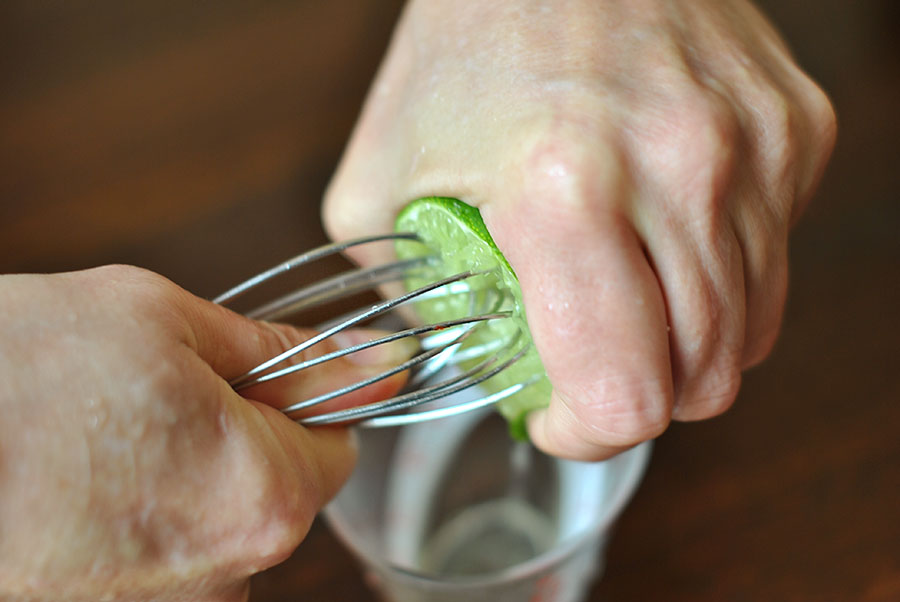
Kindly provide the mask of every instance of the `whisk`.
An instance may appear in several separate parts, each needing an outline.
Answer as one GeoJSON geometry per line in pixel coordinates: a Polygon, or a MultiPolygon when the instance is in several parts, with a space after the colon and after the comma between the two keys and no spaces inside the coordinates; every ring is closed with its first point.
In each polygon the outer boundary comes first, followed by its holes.
{"type": "MultiPolygon", "coordinates": [[[[477,330],[494,321],[512,319],[511,300],[499,288],[484,285],[492,271],[466,271],[442,278],[436,276],[440,261],[435,253],[412,259],[399,260],[379,266],[352,269],[293,291],[246,313],[248,317],[260,320],[277,321],[302,311],[411,277],[428,279],[429,283],[417,289],[349,313],[320,326],[318,334],[256,366],[229,382],[236,391],[305,370],[332,360],[401,339],[414,338],[419,342],[418,351],[408,360],[373,376],[336,390],[294,403],[281,410],[289,416],[304,411],[297,421],[307,426],[352,423],[365,427],[397,426],[445,417],[492,405],[537,382],[538,375],[488,395],[476,394],[473,398],[461,399],[462,392],[477,391],[476,386],[503,371],[524,356],[531,345],[517,328],[513,336],[463,346],[477,330]],[[468,301],[468,315],[441,322],[408,327],[375,339],[299,362],[291,361],[296,356],[344,330],[369,322],[401,307],[428,300],[463,294],[468,301]],[[406,387],[396,396],[364,405],[310,415],[309,409],[407,370],[411,372],[406,387]]],[[[309,263],[357,246],[405,240],[421,241],[415,233],[403,232],[371,236],[325,245],[303,253],[254,276],[213,299],[218,304],[226,305],[245,293],[277,277],[309,263]]]]}

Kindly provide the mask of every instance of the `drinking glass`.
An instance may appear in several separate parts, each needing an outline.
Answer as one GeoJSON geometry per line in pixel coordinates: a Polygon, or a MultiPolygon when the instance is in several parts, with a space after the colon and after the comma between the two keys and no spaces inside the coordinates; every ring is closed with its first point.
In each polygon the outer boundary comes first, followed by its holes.
{"type": "Polygon", "coordinates": [[[543,454],[527,443],[514,442],[507,434],[504,420],[492,412],[474,412],[397,429],[359,429],[359,463],[345,487],[326,509],[325,516],[336,534],[362,562],[368,583],[385,599],[394,602],[578,602],[584,599],[593,581],[602,573],[604,550],[612,526],[639,484],[651,454],[648,442],[602,462],[591,463],[560,460],[543,454]]]}

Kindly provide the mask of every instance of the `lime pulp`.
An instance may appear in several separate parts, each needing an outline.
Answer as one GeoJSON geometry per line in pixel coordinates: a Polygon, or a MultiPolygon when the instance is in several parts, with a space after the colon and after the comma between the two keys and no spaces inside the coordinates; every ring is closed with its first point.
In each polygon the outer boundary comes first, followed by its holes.
{"type": "MultiPolygon", "coordinates": [[[[495,347],[498,342],[514,343],[517,349],[530,346],[524,355],[513,364],[484,382],[481,387],[492,394],[519,383],[537,381],[499,402],[498,410],[507,419],[512,434],[519,439],[526,439],[525,417],[531,410],[546,406],[549,401],[551,387],[543,366],[531,340],[518,280],[513,270],[494,242],[483,221],[479,210],[457,199],[444,197],[426,197],[409,203],[399,214],[395,222],[395,231],[416,233],[421,241],[397,240],[396,250],[399,260],[434,255],[436,259],[424,272],[407,276],[406,287],[411,290],[465,271],[484,274],[466,279],[466,294],[448,294],[426,299],[416,303],[415,310],[421,320],[432,323],[467,317],[479,312],[510,311],[511,318],[482,322],[462,344],[459,353],[477,346],[495,347]]],[[[475,359],[462,366],[467,369],[481,360],[475,359]]]]}

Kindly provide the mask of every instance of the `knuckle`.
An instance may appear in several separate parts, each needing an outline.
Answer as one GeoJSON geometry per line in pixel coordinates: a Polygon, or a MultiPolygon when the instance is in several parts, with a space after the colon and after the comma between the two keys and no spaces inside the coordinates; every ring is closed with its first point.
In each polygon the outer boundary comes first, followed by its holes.
{"type": "Polygon", "coordinates": [[[658,436],[667,428],[671,418],[671,396],[662,383],[646,382],[631,384],[617,384],[610,386],[609,382],[593,393],[591,402],[578,404],[574,410],[579,423],[585,429],[585,437],[590,443],[617,446],[630,446],[658,436]]]}
{"type": "Polygon", "coordinates": [[[721,164],[730,151],[737,137],[738,124],[736,115],[730,106],[718,95],[711,93],[702,93],[694,96],[694,100],[687,102],[679,120],[679,135],[688,142],[688,149],[675,149],[680,151],[688,150],[699,155],[700,160],[717,164],[721,164]]]}
{"type": "Polygon", "coordinates": [[[802,165],[803,152],[808,143],[809,117],[805,114],[803,104],[799,102],[795,94],[785,94],[773,86],[753,95],[750,104],[753,108],[757,136],[755,153],[755,159],[758,163],[759,182],[773,209],[779,220],[787,223],[794,195],[803,172],[802,165]]]}
{"type": "Polygon", "coordinates": [[[786,96],[776,91],[758,95],[754,103],[754,108],[762,125],[764,138],[764,158],[769,168],[776,173],[781,173],[791,166],[797,140],[797,130],[798,122],[796,113],[797,109],[793,102],[786,96]]]}
{"type": "Polygon", "coordinates": [[[755,255],[760,258],[748,263],[746,271],[747,311],[746,337],[743,350],[741,366],[747,368],[756,365],[766,358],[774,347],[779,334],[789,285],[789,277],[787,263],[786,250],[780,253],[759,252],[755,255]]]}
{"type": "Polygon", "coordinates": [[[93,270],[98,283],[104,283],[107,291],[114,296],[117,302],[129,304],[134,310],[143,310],[153,308],[165,303],[177,296],[179,289],[173,282],[154,272],[134,266],[114,264],[100,267],[93,270]]]}
{"type": "Polygon", "coordinates": [[[741,383],[741,372],[737,364],[732,364],[729,367],[715,371],[708,386],[707,398],[711,416],[720,414],[727,410],[734,402],[738,394],[741,383]]]}
{"type": "MultiPolygon", "coordinates": [[[[125,265],[109,265],[96,269],[94,290],[98,301],[110,317],[129,317],[124,322],[119,320],[119,328],[136,329],[147,343],[164,344],[174,338],[195,345],[195,337],[190,326],[196,308],[189,293],[167,278],[149,270],[125,265]]],[[[154,373],[162,372],[171,362],[157,363],[154,373]]]]}
{"type": "Polygon", "coordinates": [[[334,240],[341,240],[355,236],[358,232],[358,221],[354,219],[354,207],[365,206],[365,203],[353,203],[351,197],[343,194],[332,185],[326,194],[322,209],[322,216],[323,224],[330,237],[334,240]]]}
{"type": "Polygon", "coordinates": [[[595,128],[586,127],[577,120],[563,117],[555,119],[552,125],[543,126],[531,133],[521,146],[521,163],[524,167],[522,177],[525,190],[552,200],[561,208],[579,210],[589,210],[589,204],[614,198],[609,189],[616,190],[622,171],[622,163],[617,144],[602,132],[591,134],[586,132],[595,128]]]}
{"type": "Polygon", "coordinates": [[[649,134],[637,150],[641,161],[647,161],[648,178],[657,181],[666,194],[676,194],[675,200],[693,213],[697,210],[704,211],[721,203],[733,169],[739,126],[735,110],[721,97],[713,92],[693,90],[684,94],[657,118],[662,122],[648,127],[649,134]]]}
{"type": "Polygon", "coordinates": [[[313,515],[314,509],[308,507],[310,503],[299,494],[300,488],[277,469],[278,463],[255,462],[256,468],[243,489],[249,492],[246,511],[242,514],[244,522],[237,531],[242,539],[242,556],[258,570],[277,564],[290,556],[308,529],[308,522],[302,518],[313,515]]]}
{"type": "Polygon", "coordinates": [[[759,364],[769,356],[775,346],[780,334],[782,322],[784,299],[784,294],[770,302],[770,307],[762,325],[748,328],[749,334],[744,346],[741,367],[748,368],[759,364]]]}
{"type": "Polygon", "coordinates": [[[248,565],[248,572],[255,573],[276,565],[288,559],[297,547],[302,537],[295,525],[271,518],[252,535],[252,539],[245,543],[243,553],[245,557],[244,564],[248,565]]]}
{"type": "Polygon", "coordinates": [[[268,518],[267,522],[259,532],[259,540],[256,556],[260,565],[260,569],[279,564],[288,558],[296,548],[306,530],[306,525],[300,525],[298,520],[293,519],[284,512],[273,512],[268,518]]]}
{"type": "Polygon", "coordinates": [[[144,284],[155,280],[161,277],[150,271],[139,267],[122,264],[110,264],[91,269],[90,272],[102,280],[116,283],[131,284],[144,284]]]}
{"type": "Polygon", "coordinates": [[[693,392],[683,399],[679,400],[680,409],[679,418],[689,420],[694,420],[710,418],[724,413],[735,402],[741,383],[741,371],[738,363],[730,358],[725,361],[721,361],[719,366],[707,370],[699,379],[698,385],[693,392]]]}
{"type": "Polygon", "coordinates": [[[780,332],[780,321],[774,321],[770,326],[759,333],[746,343],[744,351],[742,366],[745,368],[749,368],[759,364],[768,357],[774,347],[780,332]]]}
{"type": "Polygon", "coordinates": [[[803,139],[798,142],[801,152],[797,177],[793,187],[795,202],[790,219],[795,220],[805,209],[832,153],[837,137],[837,119],[834,108],[826,94],[817,84],[804,74],[799,88],[798,101],[803,121],[803,139]]]}
{"type": "Polygon", "coordinates": [[[816,147],[822,153],[823,159],[830,154],[835,144],[837,135],[837,116],[833,104],[823,89],[812,81],[808,79],[805,95],[809,106],[810,116],[813,127],[814,136],[816,136],[816,147]]]}

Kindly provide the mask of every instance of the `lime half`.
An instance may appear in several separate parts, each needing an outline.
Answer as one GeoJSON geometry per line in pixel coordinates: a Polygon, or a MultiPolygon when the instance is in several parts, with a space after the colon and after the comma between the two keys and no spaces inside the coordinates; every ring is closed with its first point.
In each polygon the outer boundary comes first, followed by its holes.
{"type": "MultiPolygon", "coordinates": [[[[483,221],[478,209],[454,198],[428,197],[411,202],[399,214],[395,223],[396,232],[415,232],[422,241],[398,240],[395,246],[399,259],[410,259],[423,256],[436,256],[433,265],[419,274],[411,274],[405,283],[409,290],[467,271],[485,274],[477,277],[466,279],[462,292],[445,294],[417,302],[415,309],[421,321],[433,323],[467,317],[479,313],[510,311],[513,317],[481,323],[464,342],[458,353],[483,347],[490,349],[509,343],[520,349],[527,345],[529,350],[513,364],[483,383],[482,387],[490,393],[495,393],[516,384],[538,379],[535,383],[500,401],[497,407],[509,423],[511,432],[516,438],[527,439],[525,417],[530,410],[546,406],[549,402],[551,387],[540,359],[533,345],[525,316],[521,290],[515,273],[494,242],[483,221]]],[[[481,359],[471,359],[465,367],[476,364],[481,359]]]]}

